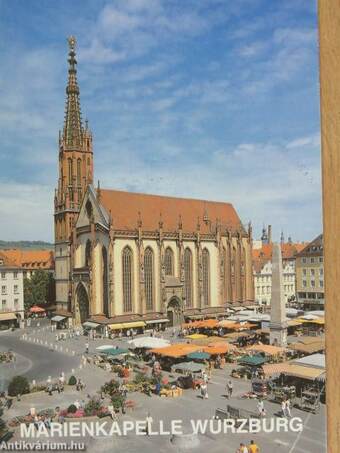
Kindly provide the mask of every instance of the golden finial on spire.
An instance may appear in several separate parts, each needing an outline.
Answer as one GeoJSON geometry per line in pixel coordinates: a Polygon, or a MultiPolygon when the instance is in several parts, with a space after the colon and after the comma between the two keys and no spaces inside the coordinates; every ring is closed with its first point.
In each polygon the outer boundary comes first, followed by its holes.
{"type": "Polygon", "coordinates": [[[74,36],[70,36],[69,35],[68,40],[69,47],[71,51],[75,49],[76,43],[76,38],[74,36]]]}

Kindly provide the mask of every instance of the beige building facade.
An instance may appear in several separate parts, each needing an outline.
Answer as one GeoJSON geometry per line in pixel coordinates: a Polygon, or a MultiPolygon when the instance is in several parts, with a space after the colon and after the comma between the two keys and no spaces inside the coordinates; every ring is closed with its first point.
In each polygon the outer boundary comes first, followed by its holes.
{"type": "MultiPolygon", "coordinates": [[[[257,247],[253,249],[253,266],[254,278],[255,300],[259,305],[270,306],[271,302],[272,284],[272,252],[273,244],[271,243],[262,244],[256,243],[257,247]]],[[[299,250],[301,251],[305,244],[288,242],[289,243],[281,243],[282,265],[284,299],[285,297],[286,304],[296,298],[296,256],[299,250]]]]}
{"type": "Polygon", "coordinates": [[[0,251],[0,285],[1,289],[0,298],[0,328],[4,327],[8,327],[13,324],[23,325],[24,315],[24,299],[23,276],[23,270],[16,265],[14,261],[10,260],[5,254],[0,251]]]}
{"type": "Polygon", "coordinates": [[[306,309],[324,309],[324,276],[323,253],[323,236],[321,234],[306,246],[296,257],[296,271],[297,293],[297,300],[302,307],[306,309]]]}
{"type": "Polygon", "coordinates": [[[253,284],[251,268],[251,233],[244,230],[232,206],[226,203],[219,203],[200,200],[193,200],[99,189],[95,191],[91,185],[85,196],[74,232],[73,297],[76,322],[81,323],[87,319],[104,316],[114,322],[130,318],[143,320],[152,319],[169,319],[170,324],[176,324],[186,317],[224,313],[228,305],[253,303],[253,284]],[[214,225],[210,220],[218,214],[222,221],[214,225]],[[234,226],[227,229],[226,224],[231,222],[234,226]]]}

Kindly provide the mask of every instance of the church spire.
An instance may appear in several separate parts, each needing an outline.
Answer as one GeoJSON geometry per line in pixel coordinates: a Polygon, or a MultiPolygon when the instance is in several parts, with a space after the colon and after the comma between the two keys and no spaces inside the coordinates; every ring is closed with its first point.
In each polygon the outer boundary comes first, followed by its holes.
{"type": "Polygon", "coordinates": [[[64,141],[66,145],[73,146],[81,145],[83,137],[83,130],[81,118],[79,90],[77,79],[77,71],[76,67],[77,63],[75,49],[76,45],[76,41],[75,37],[71,36],[68,38],[69,50],[69,56],[68,61],[69,65],[68,74],[68,83],[66,89],[66,93],[67,97],[66,101],[65,120],[63,134],[64,141]]]}

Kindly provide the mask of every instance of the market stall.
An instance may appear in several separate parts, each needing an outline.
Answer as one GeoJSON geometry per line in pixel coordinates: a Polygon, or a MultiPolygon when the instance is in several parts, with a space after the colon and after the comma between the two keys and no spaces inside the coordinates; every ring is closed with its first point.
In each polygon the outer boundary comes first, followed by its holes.
{"type": "Polygon", "coordinates": [[[133,322],[128,322],[118,323],[120,322],[109,324],[108,326],[111,336],[119,335],[119,333],[124,334],[124,335],[128,333],[129,330],[129,332],[133,331],[136,333],[143,333],[144,330],[147,324],[143,321],[131,321],[133,322]]]}
{"type": "Polygon", "coordinates": [[[67,329],[68,319],[66,316],[56,315],[52,317],[51,320],[52,325],[56,326],[57,329],[67,329]]]}
{"type": "Polygon", "coordinates": [[[133,348],[142,349],[146,349],[161,348],[166,347],[170,345],[170,341],[160,338],[146,336],[148,337],[141,337],[128,341],[128,344],[133,348]]]}
{"type": "Polygon", "coordinates": [[[176,343],[178,344],[173,344],[166,347],[160,348],[155,348],[150,350],[150,353],[154,354],[160,358],[162,366],[162,369],[170,370],[172,365],[179,359],[184,357],[193,352],[201,351],[203,347],[195,345],[184,343],[176,343]]]}
{"type": "Polygon", "coordinates": [[[212,355],[206,352],[201,352],[197,351],[199,352],[193,352],[187,355],[187,358],[194,361],[203,361],[208,360],[211,356],[212,355]]]}

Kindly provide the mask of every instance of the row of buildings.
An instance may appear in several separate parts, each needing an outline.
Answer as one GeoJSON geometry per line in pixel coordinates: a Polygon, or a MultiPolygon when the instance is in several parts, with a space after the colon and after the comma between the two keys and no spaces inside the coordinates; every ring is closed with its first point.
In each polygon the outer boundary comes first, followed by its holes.
{"type": "MultiPolygon", "coordinates": [[[[300,306],[307,309],[323,309],[324,305],[324,281],[323,258],[323,239],[321,234],[309,243],[293,243],[290,237],[286,243],[284,240],[283,234],[281,234],[281,245],[284,293],[287,303],[296,303],[300,306]]],[[[269,226],[267,231],[264,227],[261,239],[257,241],[253,241],[253,249],[252,253],[253,259],[254,284],[255,302],[259,305],[270,306],[271,300],[272,274],[272,255],[273,245],[271,239],[271,226],[269,226]]]]}
{"type": "MultiPolygon", "coordinates": [[[[304,308],[321,309],[324,305],[323,243],[321,234],[310,243],[294,243],[290,240],[286,243],[281,237],[281,249],[282,255],[284,292],[287,304],[295,303],[304,308]]],[[[30,278],[35,271],[40,270],[55,273],[55,267],[54,252],[47,250],[28,250],[10,249],[0,251],[0,283],[1,288],[0,321],[22,320],[24,316],[24,278],[30,278]]],[[[261,239],[253,241],[252,257],[254,286],[254,298],[256,305],[269,307],[271,303],[272,265],[272,257],[273,245],[271,241],[269,226],[269,233],[263,233],[261,239]]],[[[175,252],[169,243],[165,250],[165,278],[167,283],[172,282],[172,290],[176,289],[176,282],[173,276],[176,272],[177,262],[175,252]]],[[[80,269],[82,257],[77,256],[80,269]]],[[[88,315],[85,315],[82,323],[88,315]]]]}

